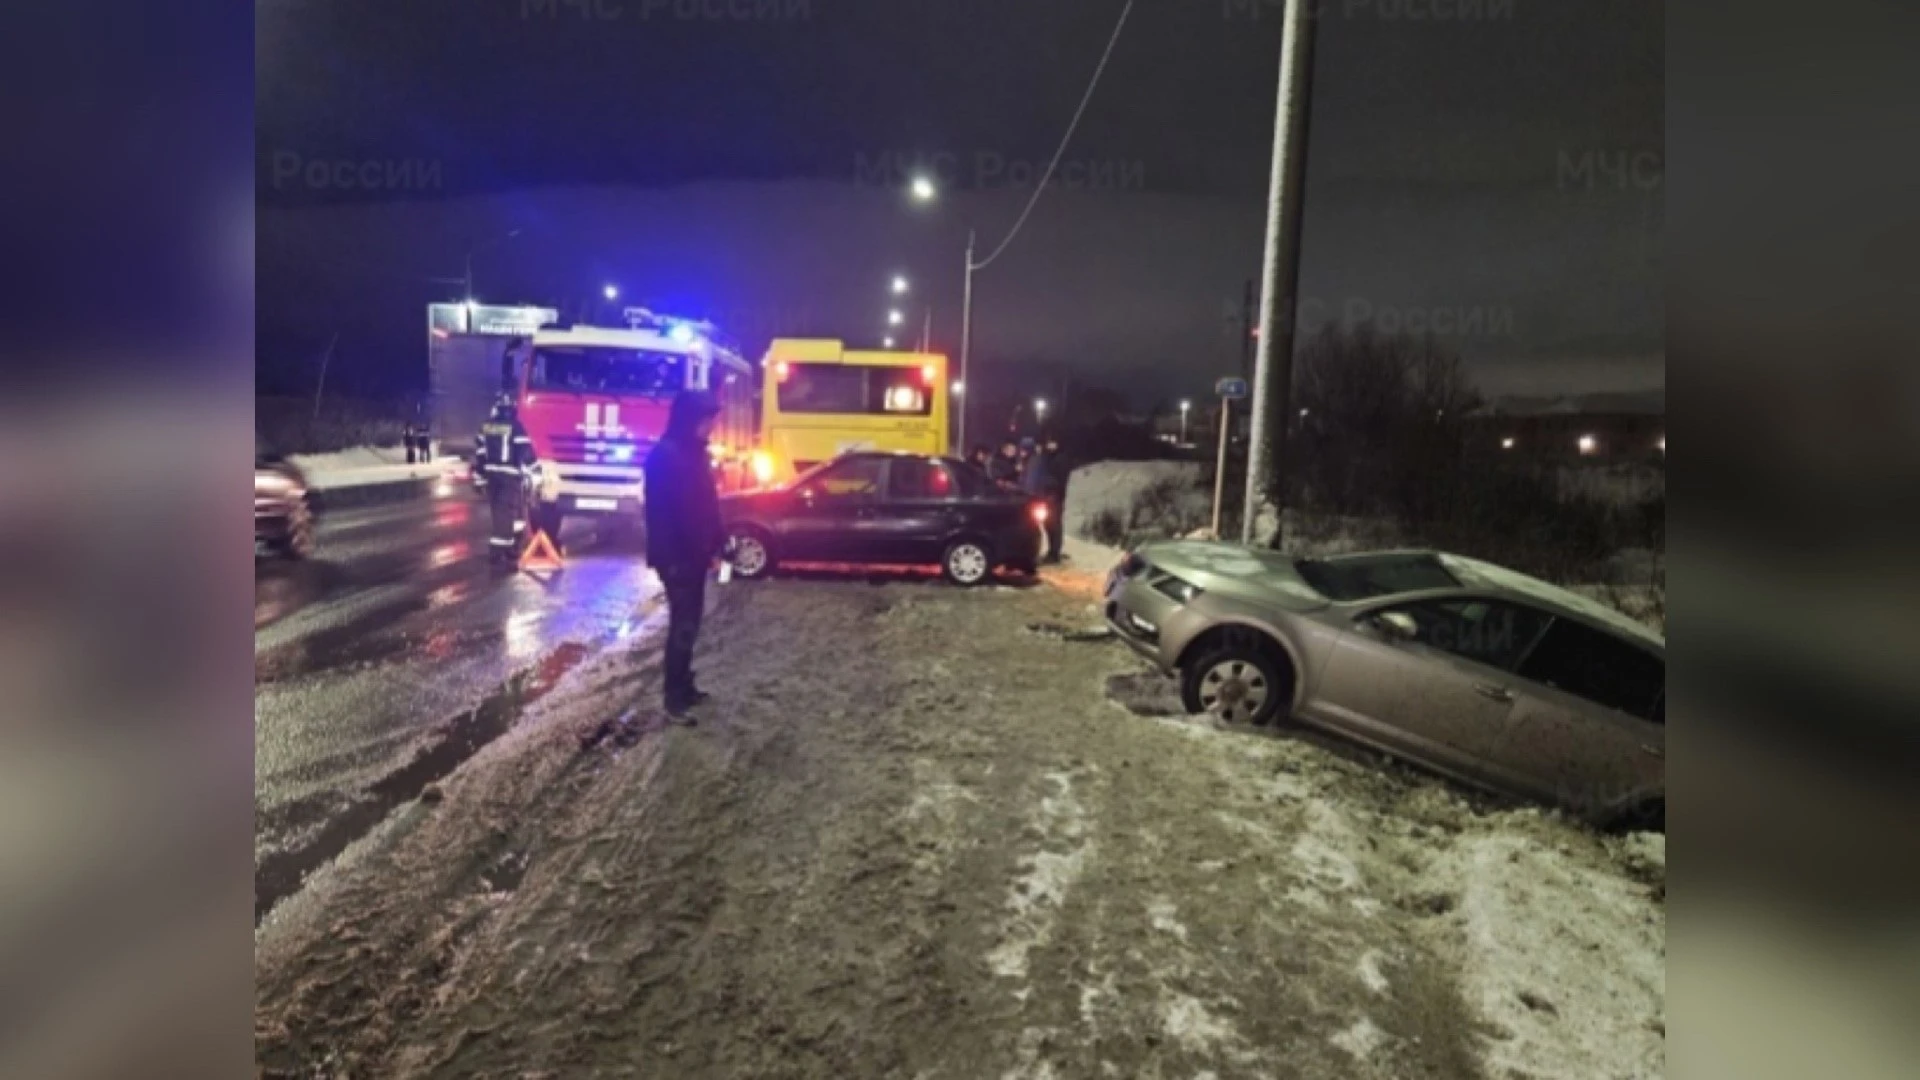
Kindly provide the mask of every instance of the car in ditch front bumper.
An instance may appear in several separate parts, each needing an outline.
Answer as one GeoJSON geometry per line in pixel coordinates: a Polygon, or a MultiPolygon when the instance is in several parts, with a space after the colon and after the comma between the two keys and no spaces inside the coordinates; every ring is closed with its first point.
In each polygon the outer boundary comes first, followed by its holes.
{"type": "Polygon", "coordinates": [[[1189,609],[1190,598],[1178,595],[1182,583],[1159,580],[1150,564],[1136,554],[1129,554],[1117,563],[1107,574],[1103,598],[1103,611],[1107,624],[1125,644],[1165,673],[1173,673],[1186,646],[1209,625],[1207,617],[1189,609]]]}

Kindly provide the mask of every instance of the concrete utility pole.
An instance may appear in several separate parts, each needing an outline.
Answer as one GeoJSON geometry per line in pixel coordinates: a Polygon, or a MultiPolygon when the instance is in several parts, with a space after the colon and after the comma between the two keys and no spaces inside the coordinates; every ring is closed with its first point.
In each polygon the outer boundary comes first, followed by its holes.
{"type": "Polygon", "coordinates": [[[1237,354],[1240,362],[1240,375],[1251,383],[1253,378],[1253,347],[1255,339],[1256,295],[1255,281],[1247,279],[1244,284],[1241,317],[1239,325],[1239,341],[1237,354]]]}
{"type": "Polygon", "coordinates": [[[1297,293],[1301,226],[1315,25],[1313,0],[1286,0],[1279,79],[1260,308],[1260,331],[1252,390],[1252,414],[1241,543],[1251,545],[1262,493],[1270,486],[1278,494],[1284,476],[1287,422],[1291,407],[1292,352],[1297,293]]]}
{"type": "Polygon", "coordinates": [[[972,388],[968,370],[970,351],[973,274],[977,267],[974,256],[975,246],[975,231],[970,228],[965,256],[959,378],[963,387],[962,399],[958,404],[959,411],[957,429],[958,452],[963,455],[967,452],[966,433],[967,405],[964,394],[972,388]]]}

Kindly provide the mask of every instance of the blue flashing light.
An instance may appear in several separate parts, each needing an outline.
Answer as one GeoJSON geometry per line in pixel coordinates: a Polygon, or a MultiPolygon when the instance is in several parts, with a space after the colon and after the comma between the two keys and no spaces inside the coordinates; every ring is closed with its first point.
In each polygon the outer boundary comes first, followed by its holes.
{"type": "Polygon", "coordinates": [[[668,332],[669,339],[680,344],[689,344],[693,342],[696,336],[693,328],[685,323],[675,323],[670,328],[668,332]]]}

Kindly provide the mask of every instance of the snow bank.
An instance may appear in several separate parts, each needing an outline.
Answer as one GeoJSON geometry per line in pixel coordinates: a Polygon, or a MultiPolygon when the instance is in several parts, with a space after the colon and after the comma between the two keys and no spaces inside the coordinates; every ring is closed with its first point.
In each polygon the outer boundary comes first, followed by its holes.
{"type": "Polygon", "coordinates": [[[288,460],[303,473],[311,489],[324,490],[431,479],[457,472],[465,467],[459,459],[445,458],[425,463],[407,464],[404,446],[386,447],[358,447],[331,453],[290,456],[288,460]]]}
{"type": "Polygon", "coordinates": [[[1065,531],[1071,536],[1084,535],[1088,524],[1094,517],[1108,510],[1126,514],[1137,495],[1158,482],[1171,478],[1182,479],[1197,486],[1203,471],[1200,463],[1177,461],[1105,461],[1084,466],[1072,472],[1067,491],[1063,517],[1065,531]]]}

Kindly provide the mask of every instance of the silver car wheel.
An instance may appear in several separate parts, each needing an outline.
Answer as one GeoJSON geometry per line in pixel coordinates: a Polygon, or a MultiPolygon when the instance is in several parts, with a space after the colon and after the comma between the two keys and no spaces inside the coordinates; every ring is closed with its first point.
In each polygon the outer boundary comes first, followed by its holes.
{"type": "Polygon", "coordinates": [[[750,577],[758,576],[766,570],[768,563],[768,553],[766,547],[758,538],[743,534],[736,536],[732,560],[735,570],[743,576],[750,577]]]}
{"type": "Polygon", "coordinates": [[[1199,698],[1205,711],[1229,723],[1247,723],[1260,713],[1268,699],[1271,688],[1265,675],[1254,665],[1242,660],[1228,658],[1208,669],[1201,679],[1199,698]]]}
{"type": "Polygon", "coordinates": [[[986,577],[991,568],[985,551],[976,544],[963,543],[957,545],[949,552],[947,561],[948,571],[955,581],[967,585],[975,584],[986,577]]]}

